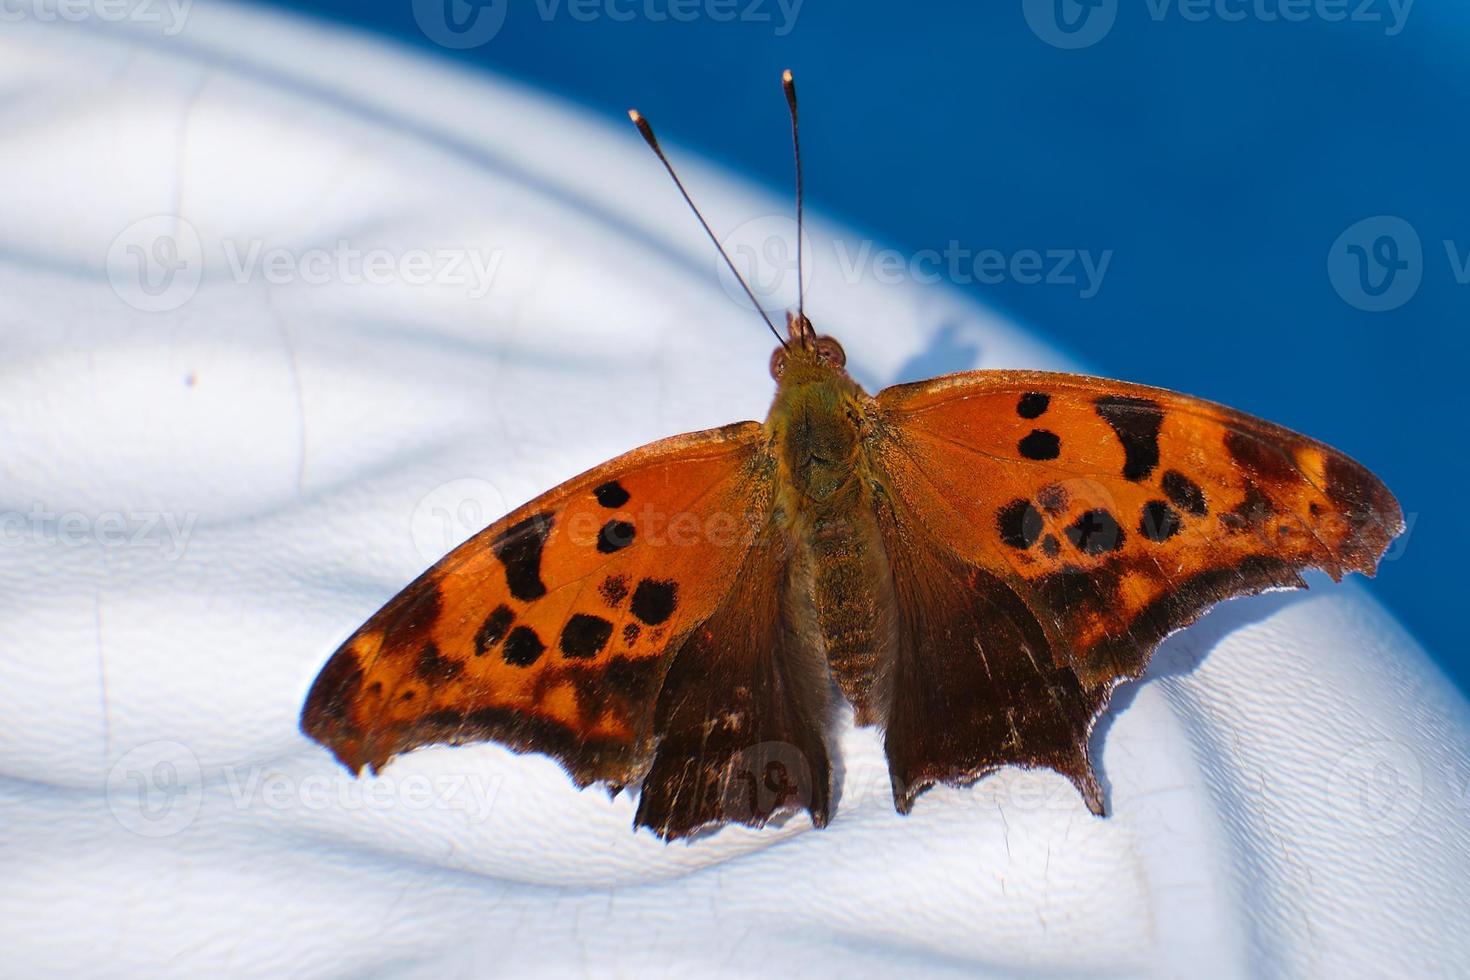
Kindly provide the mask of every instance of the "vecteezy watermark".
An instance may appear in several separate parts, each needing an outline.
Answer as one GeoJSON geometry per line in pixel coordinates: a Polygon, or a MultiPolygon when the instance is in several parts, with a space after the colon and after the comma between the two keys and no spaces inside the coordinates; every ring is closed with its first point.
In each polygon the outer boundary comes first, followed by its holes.
{"type": "Polygon", "coordinates": [[[971,249],[952,239],[943,249],[922,249],[908,254],[892,249],[874,249],[871,242],[864,241],[854,250],[838,239],[833,245],[841,275],[848,283],[868,278],[883,284],[894,284],[907,281],[929,284],[945,281],[962,285],[974,284],[995,285],[1008,282],[1024,285],[1045,285],[1075,290],[1080,299],[1094,298],[1100,288],[1114,254],[1111,248],[1097,251],[1073,248],[1021,248],[1009,252],[994,248],[971,249]]]}
{"type": "Polygon", "coordinates": [[[1381,312],[1397,308],[1409,300],[1418,290],[1424,271],[1423,254],[1420,238],[1412,225],[1400,217],[1380,215],[1362,219],[1343,231],[1332,244],[1327,257],[1328,276],[1335,291],[1349,305],[1368,312],[1381,312]]]}
{"type": "MultiPolygon", "coordinates": [[[[1334,23],[1381,25],[1385,36],[1394,37],[1403,31],[1414,0],[1141,0],[1148,19],[1158,24],[1173,18],[1188,23],[1222,22],[1300,23],[1312,20],[1334,23]]],[[[1062,49],[1086,48],[1102,40],[1112,29],[1118,12],[1119,0],[1022,0],[1023,16],[1034,34],[1047,43],[1062,49]]]]}
{"type": "Polygon", "coordinates": [[[1361,743],[1344,755],[1328,775],[1328,794],[1337,813],[1350,820],[1365,833],[1376,836],[1393,836],[1405,830],[1417,816],[1423,804],[1424,792],[1424,775],[1418,757],[1407,745],[1391,740],[1383,739],[1361,743]]]}
{"type": "Polygon", "coordinates": [[[33,503],[28,511],[0,511],[0,548],[60,546],[74,548],[94,544],[109,548],[151,549],[160,551],[165,560],[172,561],[182,558],[198,518],[196,513],[188,512],[181,514],[163,511],[108,511],[92,514],[75,511],[52,512],[40,503],[33,503]]]}
{"type": "Polygon", "coordinates": [[[199,813],[202,800],[202,780],[198,758],[186,747],[174,741],[155,741],[134,748],[117,760],[109,770],[106,786],[107,802],[112,813],[122,826],[140,836],[157,838],[175,835],[190,826],[199,813]]]}
{"type": "Polygon", "coordinates": [[[241,243],[226,239],[221,246],[231,279],[241,284],[260,279],[272,285],[299,283],[310,285],[342,284],[347,285],[440,285],[465,287],[469,299],[481,299],[488,293],[504,251],[459,248],[409,249],[399,252],[383,247],[364,249],[342,240],[330,248],[317,247],[303,248],[267,247],[260,241],[241,243]]]}
{"type": "Polygon", "coordinates": [[[1046,42],[1061,49],[1076,49],[1090,46],[1105,37],[1112,27],[1117,13],[1117,0],[1022,0],[1023,17],[1035,35],[1046,42]]]}
{"type": "Polygon", "coordinates": [[[273,810],[401,812],[412,813],[434,810],[462,813],[470,824],[481,824],[490,817],[502,783],[501,777],[475,773],[409,773],[401,777],[387,772],[368,779],[346,778],[338,773],[313,772],[300,777],[259,766],[226,768],[223,775],[231,806],[238,810],[257,807],[273,810]]]}
{"type": "MultiPolygon", "coordinates": [[[[242,241],[226,239],[218,244],[219,256],[209,263],[231,281],[241,285],[259,281],[278,286],[300,283],[305,285],[444,286],[463,288],[469,299],[481,299],[488,293],[503,257],[502,249],[462,248],[365,248],[342,239],[329,247],[273,246],[259,239],[242,241]]],[[[168,312],[182,307],[196,295],[205,274],[206,256],[200,235],[192,224],[179,216],[159,215],[135,222],[113,240],[107,255],[107,273],[114,292],[128,305],[143,312],[168,312]]]]}
{"type": "Polygon", "coordinates": [[[433,489],[418,502],[412,514],[411,531],[415,550],[424,561],[434,562],[504,513],[506,500],[494,484],[478,478],[462,478],[447,482],[433,489]]]}
{"type": "Polygon", "coordinates": [[[203,773],[197,755],[176,741],[162,740],[139,745],[119,758],[108,771],[106,793],[109,808],[122,827],[141,836],[157,838],[180,834],[195,823],[206,806],[281,811],[421,812],[433,810],[461,813],[468,823],[481,824],[490,817],[501,787],[502,777],[477,773],[410,773],[399,777],[389,772],[370,779],[351,778],[337,772],[310,772],[300,776],[263,765],[227,767],[222,770],[223,794],[214,793],[205,798],[203,773]]]}
{"type": "Polygon", "coordinates": [[[726,771],[726,781],[723,790],[726,818],[746,823],[761,822],[785,811],[811,808],[820,797],[811,766],[805,754],[795,745],[779,741],[766,741],[749,746],[736,753],[726,771]]]}
{"type": "Polygon", "coordinates": [[[485,45],[496,37],[504,25],[510,0],[413,0],[412,7],[414,18],[420,30],[430,41],[452,50],[467,50],[485,45]]]}
{"type": "MultiPolygon", "coordinates": [[[[849,241],[838,238],[820,247],[829,251],[831,261],[816,263],[812,239],[804,234],[800,252],[806,287],[812,288],[815,268],[834,268],[848,286],[867,280],[889,285],[905,282],[997,285],[1008,282],[1028,286],[1037,285],[1074,291],[1082,300],[1097,296],[1115,254],[1112,248],[1096,250],[1066,247],[1002,249],[969,247],[953,239],[943,247],[906,251],[877,247],[872,240],[849,241]]],[[[798,251],[794,219],[784,216],[763,216],[744,222],[722,237],[720,245],[764,309],[781,309],[796,305],[798,251]]],[[[751,307],[750,299],[722,259],[714,257],[725,293],[742,306],[751,307]]]]}
{"type": "Polygon", "coordinates": [[[128,305],[142,312],[167,312],[180,308],[196,294],[203,277],[203,252],[200,237],[192,224],[176,215],[158,215],[134,222],[113,240],[107,254],[107,272],[113,291],[128,305]]]}
{"type": "MultiPolygon", "coordinates": [[[[799,250],[796,237],[797,227],[794,219],[785,215],[766,215],[743,222],[721,239],[721,247],[762,308],[767,310],[794,307],[797,301],[798,278],[804,279],[807,288],[811,288],[813,275],[811,238],[803,231],[799,250]],[[797,274],[798,254],[801,262],[801,278],[797,274]]],[[[719,280],[727,295],[744,307],[753,309],[750,297],[725,262],[715,256],[719,280]]]]}
{"type": "Polygon", "coordinates": [[[0,23],[25,21],[77,23],[90,20],[106,22],[158,25],[165,37],[176,37],[183,29],[194,0],[0,0],[0,23]]]}
{"type": "MultiPolygon", "coordinates": [[[[541,22],[568,20],[581,23],[606,22],[691,23],[701,20],[720,23],[768,24],[777,38],[790,34],[805,0],[535,0],[522,9],[532,9],[541,22]]],[[[413,15],[420,30],[433,42],[455,50],[465,50],[489,44],[504,29],[510,0],[413,0],[413,15]]]]}
{"type": "MultiPolygon", "coordinates": [[[[1352,307],[1369,312],[1385,312],[1401,307],[1415,296],[1426,273],[1439,267],[1429,264],[1418,232],[1412,224],[1398,216],[1378,215],[1358,220],[1338,235],[1328,251],[1327,266],[1329,281],[1341,299],[1352,307]]],[[[1470,285],[1470,245],[1463,245],[1451,237],[1441,241],[1451,280],[1458,285],[1470,285]]]]}

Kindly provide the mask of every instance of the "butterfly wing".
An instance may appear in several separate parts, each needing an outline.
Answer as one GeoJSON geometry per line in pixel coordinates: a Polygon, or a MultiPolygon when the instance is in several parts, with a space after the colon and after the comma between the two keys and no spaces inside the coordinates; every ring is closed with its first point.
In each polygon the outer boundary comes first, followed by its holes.
{"type": "Polygon", "coordinates": [[[1095,811],[1102,807],[1086,758],[1086,735],[1116,680],[1140,675],[1158,642],[1227,597],[1303,585],[1300,570],[1316,566],[1337,579],[1350,570],[1370,574],[1404,522],[1389,491],[1362,466],[1326,445],[1228,408],[1163,390],[1067,374],[998,371],[961,374],[888,389],[878,395],[878,457],[886,479],[884,531],[904,623],[904,640],[890,674],[888,742],[899,805],[932,782],[968,782],[1001,764],[1046,765],[1071,776],[1095,811]]]}
{"type": "Polygon", "coordinates": [[[777,814],[797,809],[808,809],[816,826],[827,824],[831,803],[831,768],[827,736],[831,726],[828,668],[819,648],[799,628],[801,597],[792,590],[790,539],[779,523],[772,523],[758,536],[721,607],[685,640],[674,655],[656,709],[654,728],[658,744],[652,767],[643,784],[636,821],[666,839],[688,836],[705,827],[733,821],[760,827],[777,814]]]}
{"type": "MultiPolygon", "coordinates": [[[[664,691],[669,662],[691,635],[729,654],[722,681],[740,687],[739,673],[759,671],[748,642],[731,645],[705,627],[731,625],[718,619],[743,569],[765,570],[770,547],[749,558],[769,529],[774,471],[761,425],[751,422],[660,441],[593,469],[521,507],[468,540],[414,581],[347,640],[322,669],[301,712],[302,731],[331,749],[348,769],[379,769],[396,754],[426,744],[496,740],[518,751],[540,751],[559,759],[580,786],[598,780],[619,788],[641,779],[652,762],[656,710],[678,716],[678,705],[659,708],[660,694],[677,701],[681,691],[664,691]]],[[[769,628],[779,614],[775,592],[751,597],[768,605],[748,618],[769,628]]],[[[639,818],[652,826],[667,821],[666,814],[653,807],[639,818]]],[[[764,702],[752,707],[756,728],[772,707],[764,702]]],[[[691,820],[718,806],[718,800],[692,806],[691,820]]],[[[685,798],[675,786],[668,800],[685,798]]]]}

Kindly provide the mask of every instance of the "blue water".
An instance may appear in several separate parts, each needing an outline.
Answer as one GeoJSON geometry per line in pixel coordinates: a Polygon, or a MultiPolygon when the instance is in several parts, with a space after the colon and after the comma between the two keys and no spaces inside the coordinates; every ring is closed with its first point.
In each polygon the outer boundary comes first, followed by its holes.
{"type": "Polygon", "coordinates": [[[1323,439],[1365,462],[1396,492],[1412,525],[1370,586],[1464,689],[1470,689],[1470,654],[1457,629],[1459,599],[1451,595],[1468,472],[1463,431],[1470,244],[1465,4],[1341,0],[1159,0],[1006,0],[902,5],[871,0],[808,0],[791,10],[766,0],[527,0],[522,2],[303,0],[279,5],[360,26],[451,59],[509,74],[616,117],[635,104],[657,122],[662,135],[779,189],[790,184],[789,133],[776,78],[789,65],[800,83],[809,205],[907,253],[957,244],[972,249],[1113,252],[1095,296],[1073,285],[1003,281],[959,284],[1103,373],[1217,399],[1323,439]],[[465,32],[444,28],[445,10],[465,32]]]}

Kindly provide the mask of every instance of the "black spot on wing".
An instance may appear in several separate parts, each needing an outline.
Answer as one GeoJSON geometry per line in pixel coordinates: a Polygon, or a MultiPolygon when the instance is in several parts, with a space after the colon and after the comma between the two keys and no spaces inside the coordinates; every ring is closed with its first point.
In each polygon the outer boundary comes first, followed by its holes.
{"type": "Polygon", "coordinates": [[[1037,501],[1048,513],[1055,515],[1065,510],[1069,499],[1066,489],[1060,484],[1054,483],[1045,486],[1038,492],[1037,501]]]}
{"type": "Polygon", "coordinates": [[[1164,473],[1161,484],[1164,493],[1173,504],[1180,509],[1196,516],[1206,516],[1208,510],[1204,494],[1198,484],[1183,474],[1175,470],[1169,470],[1164,473]]]}
{"type": "Polygon", "coordinates": [[[628,594],[629,588],[626,576],[617,575],[606,578],[599,586],[599,592],[603,599],[610,608],[617,608],[628,594]]]}
{"type": "Polygon", "coordinates": [[[1018,448],[1023,456],[1029,459],[1040,461],[1055,459],[1060,455],[1060,440],[1057,434],[1046,430],[1038,429],[1033,431],[1019,441],[1018,448]]]}
{"type": "Polygon", "coordinates": [[[632,613],[648,625],[656,625],[664,622],[671,616],[677,605],[677,583],[665,580],[656,580],[645,578],[639,582],[634,592],[631,605],[632,613]]]}
{"type": "Polygon", "coordinates": [[[600,530],[597,541],[597,551],[606,554],[610,554],[627,547],[633,543],[636,534],[634,526],[629,522],[615,519],[607,522],[600,530]]]}
{"type": "Polygon", "coordinates": [[[502,649],[502,656],[505,662],[514,666],[526,667],[536,662],[544,652],[545,646],[535,631],[526,626],[517,626],[508,636],[502,649]]]}
{"type": "Polygon", "coordinates": [[[590,658],[596,656],[605,646],[613,631],[613,624],[602,617],[579,613],[570,617],[561,634],[560,647],[565,656],[573,658],[590,658]]]}
{"type": "Polygon", "coordinates": [[[1263,528],[1275,511],[1274,505],[1255,483],[1248,483],[1242,501],[1231,511],[1219,514],[1219,521],[1229,530],[1237,533],[1256,528],[1263,528]]]}
{"type": "Polygon", "coordinates": [[[1021,418],[1034,419],[1045,413],[1049,406],[1050,398],[1048,394],[1037,392],[1028,392],[1022,395],[1017,405],[1017,413],[1021,418]]]}
{"type": "Polygon", "coordinates": [[[553,526],[553,517],[548,514],[537,514],[528,517],[502,532],[492,543],[492,551],[504,567],[508,586],[513,596],[523,602],[542,597],[547,590],[540,576],[542,550],[553,526]]]}
{"type": "Polygon", "coordinates": [[[626,645],[631,647],[639,637],[642,628],[636,622],[629,622],[624,625],[622,633],[623,640],[626,645]]]}
{"type": "Polygon", "coordinates": [[[1166,502],[1158,500],[1148,502],[1143,508],[1138,531],[1147,539],[1156,543],[1166,541],[1179,532],[1182,520],[1179,514],[1166,502]]]}
{"type": "Polygon", "coordinates": [[[613,480],[596,487],[593,493],[599,504],[605,508],[614,509],[624,506],[630,498],[628,491],[617,481],[613,480]]]}
{"type": "Polygon", "coordinates": [[[463,666],[459,661],[442,657],[435,643],[429,642],[421,650],[415,665],[415,671],[420,678],[432,683],[446,682],[452,680],[461,673],[463,666]]]}
{"type": "Polygon", "coordinates": [[[477,632],[474,640],[476,656],[482,656],[504,638],[514,619],[514,615],[508,607],[502,604],[488,615],[477,632]]]}
{"type": "Polygon", "coordinates": [[[1029,549],[1041,535],[1043,528],[1043,518],[1029,500],[1017,499],[1004,506],[997,514],[997,524],[1002,541],[1009,546],[1021,550],[1029,549]]]}
{"type": "Polygon", "coordinates": [[[1112,429],[1124,448],[1125,460],[1122,475],[1130,481],[1138,481],[1147,477],[1159,463],[1159,434],[1163,419],[1163,410],[1157,403],[1149,399],[1127,396],[1101,396],[1094,403],[1097,413],[1112,429]]]}
{"type": "Polygon", "coordinates": [[[1047,534],[1042,541],[1042,550],[1045,555],[1049,557],[1056,557],[1060,551],[1060,544],[1057,538],[1051,534],[1047,534]]]}
{"type": "Polygon", "coordinates": [[[1087,554],[1094,555],[1115,551],[1122,547],[1125,533],[1109,511],[1099,508],[1082,513],[1066,530],[1066,535],[1073,546],[1087,554]]]}

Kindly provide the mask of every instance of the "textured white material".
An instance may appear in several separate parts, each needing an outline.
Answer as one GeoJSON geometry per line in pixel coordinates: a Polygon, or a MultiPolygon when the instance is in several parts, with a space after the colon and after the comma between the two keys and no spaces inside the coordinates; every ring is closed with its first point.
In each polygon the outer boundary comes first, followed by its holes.
{"type": "MultiPolygon", "coordinates": [[[[841,805],[829,830],[813,832],[804,817],[762,832],[734,829],[674,847],[630,831],[634,801],[575,789],[551,761],[486,746],[418,751],[360,783],[296,731],[297,711],[316,671],[346,634],[441,551],[504,509],[606,457],[659,436],[764,415],[770,337],[720,286],[712,253],[648,152],[623,120],[592,119],[519,88],[317,27],[215,4],[198,6],[178,38],[135,24],[6,22],[0,45],[0,514],[0,938],[5,973],[395,975],[496,972],[715,975],[934,973],[1177,975],[1467,973],[1464,913],[1470,898],[1470,715],[1463,700],[1359,584],[1231,602],[1164,645],[1146,682],[1123,689],[1099,734],[1112,817],[1093,819],[1060,776],[1007,770],[969,790],[933,790],[907,819],[894,814],[874,733],[843,732],[841,805]],[[338,269],[319,281],[232,273],[224,243],[301,255],[312,249],[463,250],[498,262],[491,283],[360,282],[338,269]],[[157,214],[177,233],[185,281],[126,282],[149,228],[125,230],[157,214]]],[[[809,311],[846,344],[860,378],[874,387],[940,366],[1065,366],[1055,356],[944,288],[847,280],[819,223],[809,311]]],[[[721,231],[788,206],[712,170],[672,146],[689,183],[721,231]]],[[[785,125],[773,79],[770,124],[785,125]]]]}

